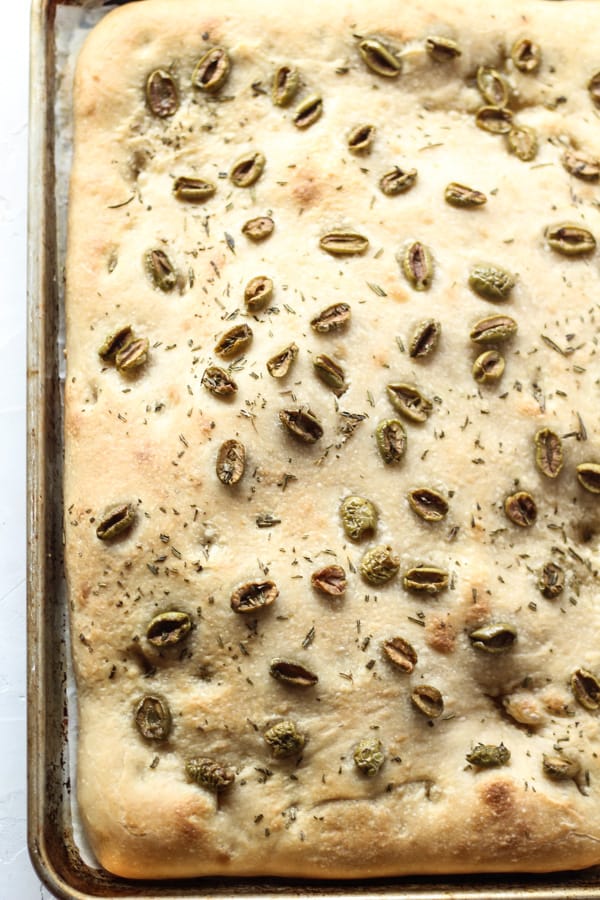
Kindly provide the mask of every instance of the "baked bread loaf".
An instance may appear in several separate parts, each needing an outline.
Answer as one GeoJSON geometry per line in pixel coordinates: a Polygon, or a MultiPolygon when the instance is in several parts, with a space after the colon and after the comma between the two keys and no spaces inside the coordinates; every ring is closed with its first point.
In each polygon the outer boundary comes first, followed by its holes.
{"type": "Polygon", "coordinates": [[[88,38],[77,69],[68,252],[65,501],[66,559],[79,704],[78,801],[89,839],[101,865],[121,876],[137,878],[215,874],[332,877],[580,868],[600,862],[598,555],[600,529],[598,209],[600,64],[591,34],[600,28],[600,5],[590,2],[417,0],[287,5],[237,0],[142,0],[109,13],[88,38]]]}

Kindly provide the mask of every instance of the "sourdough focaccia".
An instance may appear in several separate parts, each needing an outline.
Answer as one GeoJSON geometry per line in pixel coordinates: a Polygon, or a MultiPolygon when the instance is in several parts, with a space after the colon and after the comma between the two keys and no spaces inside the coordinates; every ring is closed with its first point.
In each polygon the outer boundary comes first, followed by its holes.
{"type": "Polygon", "coordinates": [[[591,35],[600,31],[600,3],[535,0],[430,0],[292,4],[234,0],[142,0],[112,12],[93,30],[80,57],[75,84],[75,155],[71,186],[68,257],[65,500],[66,554],[79,704],[78,800],[89,839],[101,865],[132,878],[218,874],[332,877],[577,868],[600,862],[598,545],[600,540],[599,301],[600,58],[591,35]]]}

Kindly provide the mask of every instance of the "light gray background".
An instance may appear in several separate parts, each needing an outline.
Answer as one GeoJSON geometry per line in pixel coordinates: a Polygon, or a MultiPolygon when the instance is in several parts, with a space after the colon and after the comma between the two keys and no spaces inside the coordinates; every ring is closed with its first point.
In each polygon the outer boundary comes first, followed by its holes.
{"type": "Polygon", "coordinates": [[[0,754],[0,900],[35,900],[52,896],[40,885],[29,860],[26,842],[26,552],[25,519],[26,426],[25,415],[27,172],[29,30],[30,0],[1,0],[2,22],[0,29],[0,81],[2,98],[0,120],[0,754]]]}

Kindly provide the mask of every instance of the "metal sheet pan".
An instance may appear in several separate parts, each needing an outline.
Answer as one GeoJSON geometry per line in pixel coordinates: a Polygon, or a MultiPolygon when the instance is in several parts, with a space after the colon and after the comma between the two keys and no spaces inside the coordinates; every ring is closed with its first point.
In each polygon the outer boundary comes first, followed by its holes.
{"type": "Polygon", "coordinates": [[[577,873],[555,873],[548,875],[401,878],[363,881],[311,881],[276,879],[197,879],[192,881],[150,882],[129,881],[110,876],[93,863],[78,827],[74,791],[73,763],[76,732],[73,687],[69,664],[67,607],[62,568],[62,349],[61,338],[64,254],[64,214],[67,185],[66,143],[70,124],[57,110],[58,89],[68,96],[68,75],[65,71],[64,46],[70,46],[63,13],[69,10],[101,15],[105,0],[33,0],[31,31],[28,299],[28,692],[29,847],[33,863],[42,881],[59,898],[123,897],[176,899],[185,897],[210,898],[352,897],[361,900],[375,896],[395,900],[467,900],[471,898],[551,900],[600,900],[600,868],[577,873]]]}

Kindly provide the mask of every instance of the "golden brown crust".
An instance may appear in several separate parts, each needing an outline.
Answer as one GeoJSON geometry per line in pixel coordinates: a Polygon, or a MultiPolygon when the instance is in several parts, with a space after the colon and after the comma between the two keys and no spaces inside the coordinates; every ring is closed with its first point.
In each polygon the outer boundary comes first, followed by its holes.
{"type": "Polygon", "coordinates": [[[597,112],[586,85],[598,65],[589,35],[600,23],[596,4],[470,0],[307,4],[291,30],[285,6],[225,0],[212,9],[199,0],[144,0],[112,12],[94,29],[80,57],[75,86],[75,159],[71,183],[67,277],[67,346],[65,495],[66,551],[80,714],[78,798],[87,834],[101,864],[121,876],[136,878],[224,874],[352,877],[436,872],[545,871],[600,862],[599,714],[577,701],[569,682],[577,668],[599,675],[597,579],[599,500],[576,481],[577,463],[600,460],[597,408],[598,270],[596,253],[577,259],[556,254],[544,238],[544,227],[569,219],[600,236],[597,185],[568,174],[560,160],[568,146],[598,158],[597,112]],[[510,81],[515,120],[539,133],[538,156],[527,163],[508,153],[506,139],[477,129],[474,115],[483,102],[474,79],[479,65],[498,67],[510,81]],[[385,465],[373,436],[379,422],[396,416],[385,387],[399,381],[414,383],[433,404],[426,423],[405,422],[407,449],[399,464],[385,465]],[[470,369],[480,351],[468,338],[477,320],[502,312],[518,320],[518,335],[505,345],[506,371],[498,385],[477,385],[470,369]],[[207,365],[230,366],[213,351],[228,328],[250,324],[253,343],[230,370],[239,390],[231,400],[213,396],[201,382],[207,365]],[[307,129],[294,128],[293,109],[273,106],[269,91],[275,68],[288,63],[300,69],[299,102],[320,91],[324,114],[307,129]],[[148,360],[129,375],[97,355],[108,336],[127,325],[148,344],[148,360]],[[216,44],[228,48],[233,66],[225,88],[208,97],[189,86],[200,55],[216,44]],[[496,307],[468,287],[469,271],[480,261],[502,265],[517,276],[510,299],[496,307]],[[339,508],[349,494],[368,497],[379,511],[376,533],[354,543],[343,531],[339,508]],[[157,67],[173,73],[181,105],[171,118],[152,117],[143,95],[146,78],[157,67]],[[147,740],[137,731],[133,713],[146,693],[168,702],[173,723],[167,740],[147,740]],[[367,69],[356,48],[361,37],[375,35],[400,52],[403,70],[397,78],[383,78],[367,69]],[[364,552],[375,544],[389,545],[399,561],[400,574],[384,586],[368,584],[359,573],[364,552]],[[430,289],[416,292],[400,269],[406,246],[417,240],[431,248],[435,271],[430,289]],[[564,436],[564,470],[549,480],[535,466],[534,435],[545,426],[564,436]],[[186,760],[206,756],[235,771],[235,783],[218,795],[186,777],[186,760]],[[326,433],[313,444],[299,444],[283,427],[278,413],[295,406],[311,407],[326,433]],[[239,585],[270,579],[280,595],[264,610],[236,615],[229,600],[239,585]],[[192,629],[180,643],[160,648],[147,639],[152,618],[174,610],[187,614],[192,629]],[[274,723],[293,720],[307,740],[300,756],[275,758],[262,735],[274,723]],[[246,468],[239,484],[222,484],[214,472],[219,445],[234,438],[246,446],[246,468]],[[334,259],[318,247],[323,233],[354,230],[371,242],[362,256],[334,259]],[[450,508],[442,522],[425,522],[407,503],[408,490],[426,486],[443,494],[450,508]],[[437,596],[405,589],[403,575],[423,563],[448,572],[449,587],[437,596]],[[318,675],[318,685],[302,689],[269,677],[271,658],[287,656],[318,675]],[[539,507],[536,524],[522,529],[504,515],[505,498],[519,490],[531,491],[539,507]],[[241,155],[259,150],[266,157],[265,170],[252,188],[234,187],[227,175],[241,155]],[[501,623],[518,631],[506,653],[488,654],[468,636],[478,628],[501,623]],[[442,338],[431,357],[411,359],[406,351],[419,321],[439,320],[442,338]],[[521,74],[508,60],[512,42],[530,36],[543,48],[539,72],[521,74]],[[201,204],[186,204],[173,195],[174,180],[184,174],[214,182],[215,194],[201,204]],[[157,248],[167,253],[177,272],[168,293],[153,286],[143,258],[157,248]],[[109,508],[128,505],[136,521],[112,541],[98,540],[95,531],[109,508]],[[357,743],[379,738],[386,760],[373,778],[359,772],[352,759],[357,743]],[[326,306],[348,302],[352,320],[345,329],[319,335],[309,324],[326,306]],[[311,573],[333,563],[345,567],[348,585],[339,597],[313,590],[311,573]],[[244,287],[257,274],[273,278],[273,298],[254,315],[244,309],[244,287]],[[459,210],[444,202],[444,190],[454,180],[485,192],[486,205],[459,210]],[[416,186],[394,198],[381,193],[379,179],[396,166],[418,169],[416,186]],[[395,636],[410,642],[418,658],[411,672],[386,659],[381,645],[395,636]],[[346,383],[335,393],[314,374],[313,360],[321,353],[343,368],[346,383]],[[552,600],[539,590],[540,570],[551,559],[565,571],[565,590],[552,600]],[[410,694],[426,684],[441,691],[443,714],[431,719],[416,708],[410,694]],[[488,770],[465,759],[480,744],[508,747],[511,759],[488,770]],[[377,126],[372,152],[361,157],[346,147],[351,128],[366,122],[377,126]],[[445,63],[432,60],[423,43],[431,35],[455,39],[463,54],[445,63]],[[271,378],[265,361],[293,342],[300,349],[289,376],[271,378]],[[558,781],[543,771],[543,755],[565,755],[580,766],[574,777],[558,781]],[[276,222],[272,236],[255,244],[241,231],[246,220],[267,214],[276,222]]]}

